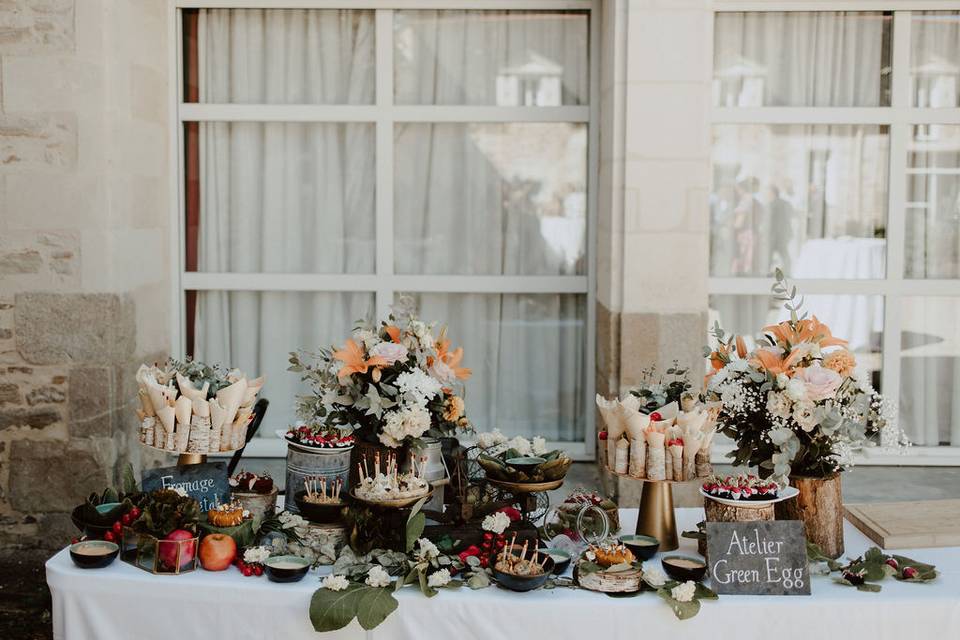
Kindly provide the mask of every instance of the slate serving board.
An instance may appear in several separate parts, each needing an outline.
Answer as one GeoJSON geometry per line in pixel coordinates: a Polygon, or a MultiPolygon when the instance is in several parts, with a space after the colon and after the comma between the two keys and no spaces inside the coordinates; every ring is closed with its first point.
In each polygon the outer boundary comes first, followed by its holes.
{"type": "Polygon", "coordinates": [[[810,595],[810,584],[803,523],[795,520],[763,521],[729,523],[707,522],[706,527],[708,550],[707,555],[712,587],[720,595],[810,595]]]}
{"type": "Polygon", "coordinates": [[[144,470],[142,474],[142,487],[145,492],[159,489],[180,487],[184,489],[188,495],[199,502],[201,513],[229,500],[230,489],[228,479],[226,461],[160,468],[144,470]]]}
{"type": "Polygon", "coordinates": [[[846,517],[852,524],[883,549],[927,548],[960,546],[960,500],[944,500],[872,503],[845,505],[846,517]]]}

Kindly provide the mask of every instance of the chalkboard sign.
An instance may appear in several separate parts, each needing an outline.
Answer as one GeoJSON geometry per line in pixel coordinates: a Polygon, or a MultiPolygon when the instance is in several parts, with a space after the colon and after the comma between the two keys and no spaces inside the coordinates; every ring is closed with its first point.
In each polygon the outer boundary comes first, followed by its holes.
{"type": "Polygon", "coordinates": [[[191,497],[199,502],[201,513],[229,500],[230,491],[225,462],[206,463],[144,470],[142,476],[142,487],[144,491],[151,491],[163,488],[170,489],[181,488],[191,497]]]}
{"type": "Polygon", "coordinates": [[[707,522],[708,563],[714,590],[719,594],[748,595],[810,595],[808,565],[803,524],[799,521],[758,521],[754,522],[720,523],[707,522]]]}

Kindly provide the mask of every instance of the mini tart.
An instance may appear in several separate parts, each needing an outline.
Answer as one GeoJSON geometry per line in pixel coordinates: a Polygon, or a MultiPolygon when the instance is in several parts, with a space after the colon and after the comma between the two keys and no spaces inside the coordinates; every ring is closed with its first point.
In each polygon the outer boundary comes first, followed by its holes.
{"type": "Polygon", "coordinates": [[[591,549],[595,555],[597,564],[604,567],[608,567],[623,563],[633,563],[636,559],[634,555],[626,546],[620,544],[607,546],[607,545],[591,547],[591,549]]]}
{"type": "Polygon", "coordinates": [[[243,523],[246,513],[243,507],[235,502],[230,504],[224,504],[209,510],[207,514],[208,521],[211,525],[219,527],[226,527],[237,526],[243,523]]]}

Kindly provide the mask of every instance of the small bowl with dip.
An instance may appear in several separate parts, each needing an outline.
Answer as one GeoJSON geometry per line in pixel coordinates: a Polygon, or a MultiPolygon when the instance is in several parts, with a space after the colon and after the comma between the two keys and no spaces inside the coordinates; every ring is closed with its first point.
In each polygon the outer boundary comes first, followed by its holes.
{"type": "Polygon", "coordinates": [[[705,577],[707,569],[706,562],[699,558],[689,556],[677,555],[669,555],[662,558],[662,565],[665,572],[672,578],[678,581],[700,581],[705,577]]]}
{"type": "Polygon", "coordinates": [[[541,551],[541,553],[547,555],[552,559],[554,564],[553,573],[555,575],[560,575],[564,573],[569,566],[571,561],[571,556],[568,552],[561,549],[548,548],[541,551]]]}
{"type": "Polygon", "coordinates": [[[100,540],[85,540],[71,545],[69,549],[71,558],[76,566],[85,569],[93,569],[105,567],[112,563],[119,553],[119,547],[116,543],[100,540]]]}
{"type": "Polygon", "coordinates": [[[310,561],[298,556],[290,555],[272,557],[266,560],[264,564],[268,579],[274,582],[285,583],[300,581],[307,573],[311,565],[310,561]]]}
{"type": "Polygon", "coordinates": [[[628,548],[634,555],[638,559],[643,561],[648,560],[656,554],[659,548],[659,540],[655,537],[639,534],[635,535],[624,535],[620,537],[620,542],[628,548]]]}
{"type": "Polygon", "coordinates": [[[546,462],[545,458],[537,456],[523,456],[506,459],[506,464],[524,473],[531,474],[537,467],[546,462]]]}

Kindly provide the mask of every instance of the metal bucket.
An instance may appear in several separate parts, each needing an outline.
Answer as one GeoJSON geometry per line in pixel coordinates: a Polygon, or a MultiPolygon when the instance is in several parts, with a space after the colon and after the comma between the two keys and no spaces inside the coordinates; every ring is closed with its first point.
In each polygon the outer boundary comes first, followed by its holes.
{"type": "Polygon", "coordinates": [[[304,480],[326,478],[329,484],[339,478],[342,482],[341,496],[345,498],[349,491],[349,468],[352,447],[324,449],[316,449],[304,447],[288,442],[288,449],[286,461],[286,485],[285,509],[294,513],[298,512],[294,497],[295,493],[304,487],[304,480]]]}
{"type": "MultiPolygon", "coordinates": [[[[424,477],[435,489],[433,494],[428,502],[424,504],[423,509],[442,513],[444,508],[444,493],[445,485],[449,483],[449,474],[443,457],[441,440],[434,438],[422,438],[423,447],[416,449],[411,449],[411,453],[418,458],[426,458],[425,462],[424,477]]],[[[407,471],[411,468],[409,456],[402,465],[402,470],[407,471]]]]}

